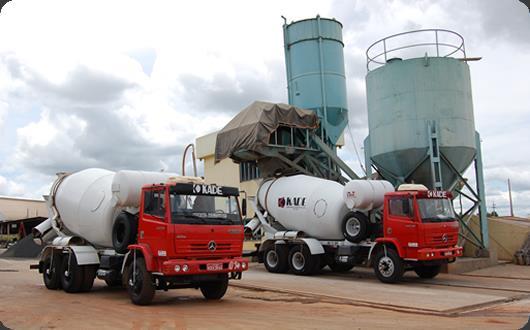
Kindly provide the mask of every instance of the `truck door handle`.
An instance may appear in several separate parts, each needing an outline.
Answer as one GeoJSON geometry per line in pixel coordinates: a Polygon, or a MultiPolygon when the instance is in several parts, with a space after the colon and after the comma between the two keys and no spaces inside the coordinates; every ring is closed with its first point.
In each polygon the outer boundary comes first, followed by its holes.
{"type": "Polygon", "coordinates": [[[410,225],[405,225],[406,228],[414,228],[417,226],[413,224],[410,225]]]}
{"type": "Polygon", "coordinates": [[[163,226],[157,226],[155,229],[158,231],[162,231],[166,228],[163,226]]]}

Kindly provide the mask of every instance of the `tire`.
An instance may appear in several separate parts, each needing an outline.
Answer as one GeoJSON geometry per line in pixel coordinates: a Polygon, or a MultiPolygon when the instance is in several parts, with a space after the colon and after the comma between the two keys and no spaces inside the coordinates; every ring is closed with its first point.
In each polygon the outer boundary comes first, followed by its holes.
{"type": "Polygon", "coordinates": [[[81,286],[80,291],[85,292],[87,292],[91,290],[93,286],[96,275],[96,272],[98,267],[95,265],[86,265],[81,267],[83,270],[83,281],[81,286]]]}
{"type": "Polygon", "coordinates": [[[340,263],[334,262],[328,265],[333,272],[347,272],[353,269],[355,265],[352,263],[340,263]]]}
{"type": "Polygon", "coordinates": [[[113,226],[112,233],[112,241],[114,250],[118,253],[123,254],[127,253],[128,249],[127,250],[128,246],[135,243],[137,239],[137,229],[138,225],[136,217],[125,212],[121,212],[116,218],[113,226]]]}
{"type": "Polygon", "coordinates": [[[368,235],[368,218],[363,214],[359,212],[348,212],[344,217],[342,223],[342,231],[345,238],[350,242],[357,243],[365,239],[368,235]]]}
{"type": "Polygon", "coordinates": [[[285,273],[289,270],[288,255],[288,246],[274,244],[266,250],[263,256],[263,262],[267,270],[272,273],[285,273]]]}
{"type": "Polygon", "coordinates": [[[131,300],[134,304],[139,305],[146,305],[150,304],[154,297],[155,291],[155,287],[153,281],[152,275],[148,272],[146,267],[145,260],[141,257],[136,257],[136,269],[134,269],[134,262],[131,262],[128,267],[128,278],[126,286],[131,300]]]}
{"type": "Polygon", "coordinates": [[[56,290],[61,288],[61,272],[62,260],[60,254],[53,255],[53,264],[51,264],[51,256],[48,256],[43,262],[43,281],[47,289],[52,290],[56,290]]]}
{"type": "Polygon", "coordinates": [[[374,259],[373,264],[374,271],[377,277],[381,282],[388,283],[394,283],[399,282],[402,278],[404,271],[404,266],[402,261],[398,254],[394,249],[387,247],[380,247],[377,252],[374,259]]]}
{"type": "Polygon", "coordinates": [[[311,255],[309,248],[305,245],[296,245],[291,248],[289,253],[288,258],[289,267],[292,273],[296,275],[311,275],[317,273],[320,268],[321,255],[311,255]]]}
{"type": "Polygon", "coordinates": [[[206,300],[218,300],[222,298],[225,294],[227,290],[228,286],[228,275],[224,274],[222,278],[218,281],[206,282],[200,284],[200,290],[206,300]]]}
{"type": "Polygon", "coordinates": [[[70,253],[62,256],[61,271],[60,278],[62,287],[65,292],[70,293],[75,293],[80,292],[83,284],[84,278],[84,271],[83,267],[79,266],[77,263],[76,257],[74,253],[70,253]]]}
{"type": "Polygon", "coordinates": [[[425,279],[431,279],[435,277],[439,274],[441,269],[441,265],[435,265],[433,266],[418,266],[414,268],[414,270],[419,277],[425,279]]]}

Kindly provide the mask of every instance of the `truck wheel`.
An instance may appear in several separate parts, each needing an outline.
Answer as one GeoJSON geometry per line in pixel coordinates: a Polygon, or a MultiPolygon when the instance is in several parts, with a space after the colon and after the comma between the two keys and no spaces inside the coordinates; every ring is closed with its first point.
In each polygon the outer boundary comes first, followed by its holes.
{"type": "Polygon", "coordinates": [[[342,223],[342,229],[344,237],[349,241],[355,243],[359,242],[363,240],[367,237],[368,231],[368,221],[367,217],[363,214],[359,212],[348,212],[344,217],[342,223]]]}
{"type": "Polygon", "coordinates": [[[123,254],[127,253],[128,250],[127,247],[132,244],[136,243],[137,233],[137,219],[132,215],[125,212],[121,212],[116,218],[113,226],[112,235],[112,241],[114,250],[118,253],[123,254]]]}
{"type": "Polygon", "coordinates": [[[404,272],[404,267],[403,263],[401,259],[395,250],[387,247],[385,248],[380,248],[376,254],[373,262],[373,266],[375,273],[377,277],[381,282],[388,283],[395,283],[400,281],[404,272]]]}
{"type": "Polygon", "coordinates": [[[329,264],[330,269],[334,272],[345,272],[349,271],[354,268],[355,264],[351,263],[342,263],[334,262],[329,264]]]}
{"type": "Polygon", "coordinates": [[[46,257],[46,258],[43,262],[43,281],[47,289],[52,290],[56,290],[61,288],[61,269],[62,261],[60,255],[56,254],[53,259],[53,265],[51,262],[51,256],[46,257]]]}
{"type": "Polygon", "coordinates": [[[263,260],[265,267],[269,272],[274,273],[285,273],[289,270],[288,257],[288,251],[287,246],[274,244],[265,251],[264,255],[263,260]]]}
{"type": "Polygon", "coordinates": [[[97,265],[86,265],[81,267],[83,270],[83,280],[80,291],[84,292],[88,292],[92,289],[96,274],[97,269],[97,265]]]}
{"type": "Polygon", "coordinates": [[[308,247],[304,245],[296,245],[291,248],[288,258],[289,262],[289,267],[293,274],[298,275],[310,275],[316,273],[320,268],[320,255],[311,255],[308,247]]]}
{"type": "Polygon", "coordinates": [[[200,285],[201,292],[206,299],[211,300],[218,300],[222,298],[225,294],[227,290],[228,286],[228,275],[223,273],[223,277],[217,281],[205,282],[200,285]]]}
{"type": "Polygon", "coordinates": [[[134,304],[139,305],[148,305],[152,300],[154,296],[155,292],[155,288],[152,276],[147,270],[144,259],[141,257],[136,258],[136,267],[134,270],[134,261],[129,264],[127,285],[127,290],[129,294],[131,300],[134,304]]]}
{"type": "Polygon", "coordinates": [[[433,266],[418,266],[414,268],[414,270],[419,277],[425,279],[431,279],[435,277],[439,274],[441,269],[441,265],[435,265],[433,266]]]}
{"type": "Polygon", "coordinates": [[[84,271],[82,267],[77,264],[76,256],[73,252],[68,255],[64,255],[62,259],[61,276],[60,275],[61,283],[62,287],[65,292],[72,293],[76,293],[80,291],[83,283],[84,275],[84,271]]]}

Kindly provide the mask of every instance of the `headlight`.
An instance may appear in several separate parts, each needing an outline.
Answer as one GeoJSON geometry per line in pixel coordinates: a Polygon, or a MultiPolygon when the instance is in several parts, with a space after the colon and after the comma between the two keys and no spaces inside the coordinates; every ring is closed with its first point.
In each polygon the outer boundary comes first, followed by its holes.
{"type": "Polygon", "coordinates": [[[235,269],[239,269],[241,265],[239,261],[236,261],[235,264],[235,269]]]}
{"type": "Polygon", "coordinates": [[[247,265],[244,261],[242,264],[242,268],[245,269],[246,269],[247,265]]]}
{"type": "Polygon", "coordinates": [[[229,263],[229,268],[231,271],[234,267],[234,263],[235,262],[231,261],[229,263]]]}
{"type": "Polygon", "coordinates": [[[175,270],[175,272],[180,272],[181,268],[181,266],[180,265],[176,265],[174,268],[175,270]]]}
{"type": "Polygon", "coordinates": [[[182,268],[183,272],[187,272],[189,269],[188,264],[187,266],[186,264],[182,266],[182,268]]]}

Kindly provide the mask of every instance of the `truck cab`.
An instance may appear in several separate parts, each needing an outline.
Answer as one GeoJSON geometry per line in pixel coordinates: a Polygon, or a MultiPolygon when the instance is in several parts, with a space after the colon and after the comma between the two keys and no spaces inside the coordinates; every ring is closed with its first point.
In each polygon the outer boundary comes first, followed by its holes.
{"type": "Polygon", "coordinates": [[[200,288],[206,298],[219,299],[225,293],[229,278],[241,278],[241,274],[249,266],[241,256],[244,236],[237,188],[195,183],[170,182],[145,186],[141,190],[141,202],[138,217],[137,242],[127,246],[126,269],[123,276],[134,303],[144,303],[143,294],[146,290],[149,297],[155,289],[191,287],[200,288]],[[145,288],[146,284],[136,280],[143,276],[150,278],[149,282],[155,283],[152,288],[145,288]]]}
{"type": "Polygon", "coordinates": [[[373,263],[376,274],[383,282],[395,282],[407,270],[414,270],[421,278],[432,278],[438,274],[443,264],[454,261],[456,257],[462,256],[463,249],[458,244],[459,223],[453,209],[451,193],[446,191],[432,191],[418,185],[402,185],[397,192],[385,193],[382,222],[382,234],[374,241],[379,245],[374,257],[373,263]]]}

